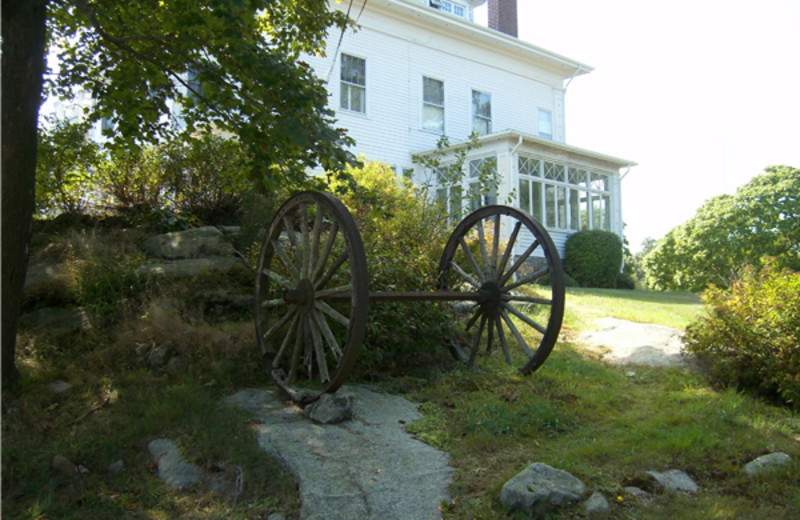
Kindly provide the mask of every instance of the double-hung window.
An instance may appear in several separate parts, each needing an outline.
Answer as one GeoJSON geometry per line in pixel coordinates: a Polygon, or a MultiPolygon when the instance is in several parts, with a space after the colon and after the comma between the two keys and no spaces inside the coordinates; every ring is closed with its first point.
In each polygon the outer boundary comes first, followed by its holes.
{"type": "Polygon", "coordinates": [[[552,113],[550,110],[542,109],[538,109],[538,131],[539,137],[550,140],[553,140],[552,113]]]}
{"type": "Polygon", "coordinates": [[[365,60],[345,54],[341,54],[341,79],[340,108],[355,112],[366,113],[366,73],[365,60]]]}
{"type": "Polygon", "coordinates": [[[472,90],[472,131],[480,135],[487,135],[491,133],[491,95],[480,91],[472,90]]]}
{"type": "Polygon", "coordinates": [[[423,114],[422,129],[440,132],[444,132],[444,116],[445,110],[444,101],[444,82],[427,77],[423,77],[423,114]]]}

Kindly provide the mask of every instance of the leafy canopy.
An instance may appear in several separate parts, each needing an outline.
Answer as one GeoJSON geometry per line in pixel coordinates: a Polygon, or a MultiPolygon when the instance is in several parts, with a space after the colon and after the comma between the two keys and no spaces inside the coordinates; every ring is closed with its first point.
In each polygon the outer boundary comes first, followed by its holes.
{"type": "Polygon", "coordinates": [[[59,66],[46,85],[49,93],[68,98],[75,95],[75,86],[89,92],[94,103],[87,110],[88,121],[111,120],[114,129],[108,132],[115,146],[127,148],[177,135],[190,136],[201,130],[214,130],[237,137],[251,156],[250,173],[263,187],[273,187],[280,182],[303,183],[306,168],[319,165],[330,170],[339,170],[353,158],[343,148],[351,142],[342,129],[335,128],[324,85],[299,58],[301,53],[322,54],[327,28],[334,26],[344,29],[349,24],[344,13],[328,9],[326,0],[212,0],[204,3],[193,0],[143,0],[135,3],[106,0],[50,1],[48,25],[50,47],[57,54],[59,66]],[[183,107],[178,116],[176,106],[183,107]]]}
{"type": "Polygon", "coordinates": [[[800,270],[800,169],[787,166],[766,167],[765,173],[755,177],[733,195],[721,195],[707,201],[690,220],[671,230],[643,260],[649,284],[656,289],[672,290],[683,288],[695,291],[704,290],[708,285],[726,286],[740,275],[746,265],[762,267],[767,257],[774,257],[776,266],[800,270]]]}

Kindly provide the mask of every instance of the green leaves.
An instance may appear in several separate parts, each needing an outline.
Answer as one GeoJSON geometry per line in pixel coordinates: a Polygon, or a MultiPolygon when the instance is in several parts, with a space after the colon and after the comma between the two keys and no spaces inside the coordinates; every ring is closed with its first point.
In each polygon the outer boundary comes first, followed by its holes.
{"type": "Polygon", "coordinates": [[[644,266],[649,285],[657,289],[685,289],[701,291],[710,285],[725,286],[738,276],[746,265],[763,266],[765,257],[775,257],[778,266],[800,269],[800,169],[787,166],[775,166],[766,168],[766,173],[755,177],[733,195],[722,195],[708,200],[690,220],[670,231],[644,259],[644,266]]]}
{"type": "Polygon", "coordinates": [[[113,140],[116,146],[134,148],[181,134],[190,135],[201,129],[213,129],[236,136],[251,156],[250,176],[263,190],[283,184],[304,184],[308,166],[341,169],[353,159],[343,148],[352,143],[343,130],[334,128],[333,113],[327,109],[327,91],[306,65],[297,62],[300,53],[322,53],[327,27],[345,28],[348,22],[342,13],[329,10],[324,0],[218,0],[204,3],[187,0],[145,0],[134,5],[101,0],[72,3],[53,2],[49,25],[51,46],[58,50],[59,69],[49,85],[49,93],[69,97],[79,88],[89,92],[94,102],[89,113],[90,122],[109,116],[114,124],[113,140]]]}

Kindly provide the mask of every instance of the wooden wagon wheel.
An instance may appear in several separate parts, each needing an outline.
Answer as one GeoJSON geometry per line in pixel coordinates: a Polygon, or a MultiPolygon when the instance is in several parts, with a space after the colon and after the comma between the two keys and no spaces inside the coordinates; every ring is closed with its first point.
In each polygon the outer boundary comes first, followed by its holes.
{"type": "Polygon", "coordinates": [[[369,298],[367,263],[362,239],[352,215],[338,199],[324,192],[308,191],[292,197],[279,210],[269,226],[260,253],[255,288],[255,323],[257,339],[268,370],[278,386],[297,402],[306,403],[316,400],[322,393],[333,392],[343,384],[358,355],[366,328],[369,298]]]}
{"type": "Polygon", "coordinates": [[[520,371],[525,374],[535,371],[546,359],[554,347],[560,330],[564,307],[564,276],[560,258],[550,236],[541,224],[524,211],[506,206],[487,206],[472,213],[460,222],[449,239],[440,262],[439,290],[455,290],[478,293],[466,328],[471,336],[469,345],[464,349],[454,344],[454,353],[472,363],[483,346],[489,352],[498,343],[509,365],[520,365],[520,371]]]}

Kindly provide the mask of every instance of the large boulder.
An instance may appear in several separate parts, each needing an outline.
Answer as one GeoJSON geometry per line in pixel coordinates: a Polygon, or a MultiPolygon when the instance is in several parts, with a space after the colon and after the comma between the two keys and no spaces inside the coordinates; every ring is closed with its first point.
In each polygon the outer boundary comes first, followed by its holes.
{"type": "Polygon", "coordinates": [[[506,508],[524,511],[532,515],[542,514],[551,509],[577,503],[586,489],[586,485],[568,472],[551,467],[543,463],[534,463],[506,483],[503,487],[501,493],[501,501],[506,508]]]}
{"type": "Polygon", "coordinates": [[[234,255],[235,251],[232,245],[220,230],[212,226],[205,226],[184,231],[171,232],[151,237],[145,240],[141,246],[142,250],[152,256],[168,259],[190,259],[213,256],[222,257],[229,257],[234,255]]]}

